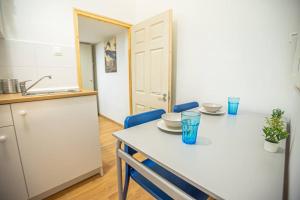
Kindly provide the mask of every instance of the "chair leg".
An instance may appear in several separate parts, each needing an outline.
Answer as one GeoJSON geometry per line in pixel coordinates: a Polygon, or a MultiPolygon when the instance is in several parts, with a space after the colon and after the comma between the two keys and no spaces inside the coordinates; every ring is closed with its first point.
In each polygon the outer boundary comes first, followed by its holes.
{"type": "Polygon", "coordinates": [[[123,200],[126,200],[127,198],[128,189],[130,180],[130,174],[129,176],[130,172],[129,174],[130,170],[130,168],[127,164],[125,170],[126,171],[125,174],[124,186],[123,193],[123,200]]]}
{"type": "Polygon", "coordinates": [[[128,175],[126,178],[125,176],[124,188],[123,192],[123,196],[124,200],[128,199],[127,198],[127,196],[129,184],[130,177],[128,175]]]}

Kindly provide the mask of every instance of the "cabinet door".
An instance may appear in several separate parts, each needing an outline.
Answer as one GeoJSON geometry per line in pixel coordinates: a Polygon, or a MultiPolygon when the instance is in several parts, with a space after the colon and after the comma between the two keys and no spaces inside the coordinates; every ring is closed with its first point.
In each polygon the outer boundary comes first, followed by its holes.
{"type": "Polygon", "coordinates": [[[19,146],[27,185],[30,198],[41,194],[60,185],[100,167],[100,149],[98,129],[98,121],[96,101],[96,96],[87,96],[81,97],[31,102],[12,104],[12,109],[19,146]]]}
{"type": "Polygon", "coordinates": [[[13,126],[6,127],[0,128],[0,200],[23,200],[28,199],[24,177],[22,170],[22,166],[20,160],[16,139],[14,130],[13,126]]]}

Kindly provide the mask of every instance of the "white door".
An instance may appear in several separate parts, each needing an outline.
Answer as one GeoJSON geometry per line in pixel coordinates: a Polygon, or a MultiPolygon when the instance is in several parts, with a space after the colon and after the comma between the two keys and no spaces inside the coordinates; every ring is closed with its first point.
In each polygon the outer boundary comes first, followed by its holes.
{"type": "Polygon", "coordinates": [[[93,63],[92,50],[92,46],[93,45],[80,43],[80,61],[81,65],[82,77],[83,88],[86,89],[90,90],[94,90],[94,78],[93,63]]]}
{"type": "Polygon", "coordinates": [[[154,109],[161,108],[165,109],[166,111],[170,111],[171,103],[171,88],[172,62],[171,64],[172,56],[172,12],[170,10],[159,15],[133,26],[132,29],[132,41],[131,45],[132,51],[131,53],[132,57],[132,102],[133,114],[138,113],[154,109]]]}

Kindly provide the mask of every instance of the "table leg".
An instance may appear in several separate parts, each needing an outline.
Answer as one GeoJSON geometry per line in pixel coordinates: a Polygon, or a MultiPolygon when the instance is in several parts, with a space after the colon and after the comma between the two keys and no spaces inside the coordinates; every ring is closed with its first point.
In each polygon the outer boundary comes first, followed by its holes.
{"type": "Polygon", "coordinates": [[[118,188],[118,198],[119,200],[123,200],[123,193],[122,176],[122,164],[121,159],[118,155],[118,149],[122,148],[121,147],[121,143],[118,139],[117,141],[116,144],[116,156],[117,172],[118,188]]]}

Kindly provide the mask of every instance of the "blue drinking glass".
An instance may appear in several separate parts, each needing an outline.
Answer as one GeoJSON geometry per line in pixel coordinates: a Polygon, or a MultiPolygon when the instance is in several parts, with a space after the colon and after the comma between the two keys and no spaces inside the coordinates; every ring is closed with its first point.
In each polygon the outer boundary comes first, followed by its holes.
{"type": "Polygon", "coordinates": [[[181,113],[182,134],[182,141],[187,144],[195,144],[196,142],[198,129],[200,122],[200,112],[192,111],[185,111],[181,113]]]}
{"type": "Polygon", "coordinates": [[[239,105],[240,98],[238,97],[228,97],[228,114],[231,115],[237,115],[237,113],[239,105]]]}

